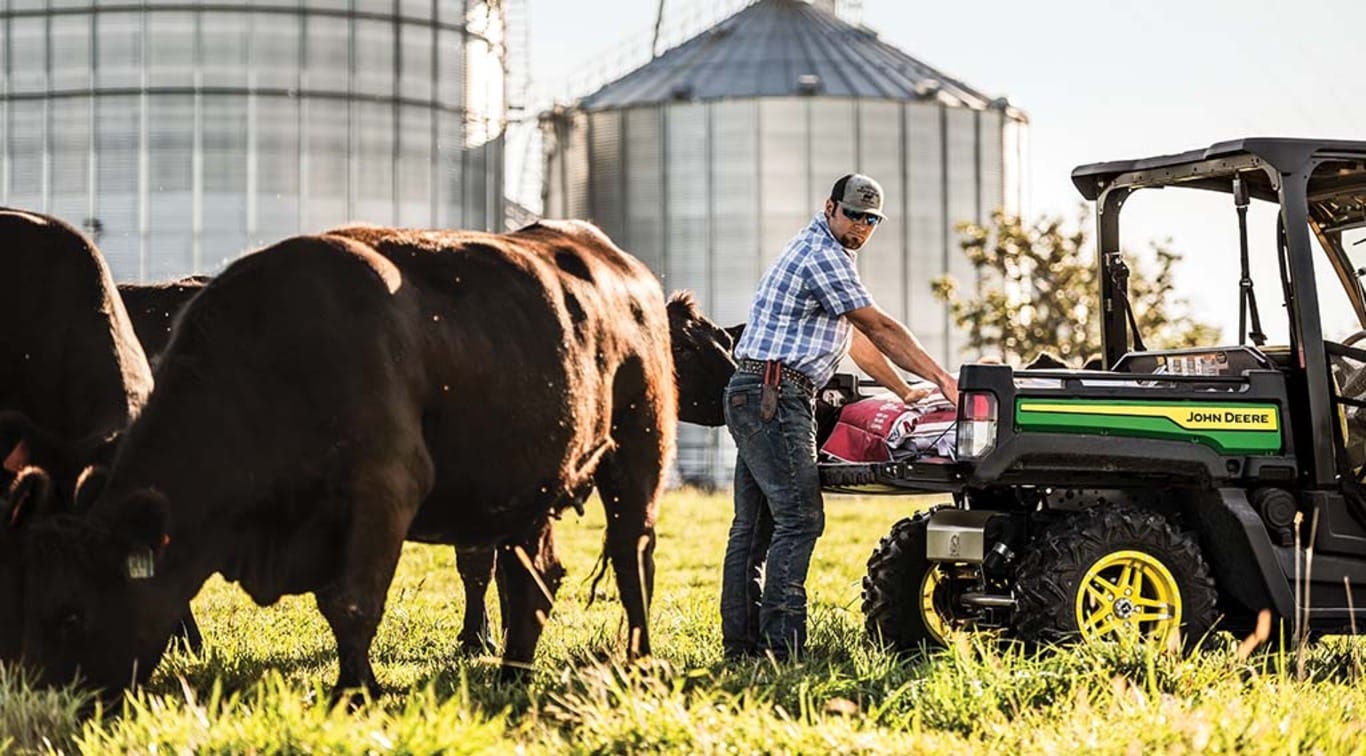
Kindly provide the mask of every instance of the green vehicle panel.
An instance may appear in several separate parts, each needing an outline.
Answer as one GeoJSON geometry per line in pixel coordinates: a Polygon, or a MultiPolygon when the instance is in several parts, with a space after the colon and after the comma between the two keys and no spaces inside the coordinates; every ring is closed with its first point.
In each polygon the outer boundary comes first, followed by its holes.
{"type": "Polygon", "coordinates": [[[1223,454],[1276,454],[1282,449],[1282,428],[1277,405],[1264,403],[1195,402],[1110,400],[1017,398],[1015,420],[1017,430],[1024,431],[1089,434],[1169,440],[1185,440],[1206,445],[1223,454]]]}

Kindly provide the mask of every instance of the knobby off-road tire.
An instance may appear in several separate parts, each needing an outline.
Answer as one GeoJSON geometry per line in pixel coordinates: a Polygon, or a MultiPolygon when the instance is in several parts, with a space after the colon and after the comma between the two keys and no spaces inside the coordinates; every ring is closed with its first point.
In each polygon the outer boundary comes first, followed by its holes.
{"type": "Polygon", "coordinates": [[[822,486],[830,487],[848,487],[874,484],[878,482],[877,475],[869,465],[850,465],[848,466],[834,466],[821,469],[820,474],[822,486]]]}
{"type": "Polygon", "coordinates": [[[874,641],[897,651],[913,651],[925,646],[944,646],[944,633],[953,621],[947,614],[947,597],[940,581],[942,568],[926,559],[927,524],[932,514],[943,507],[937,507],[896,523],[868,559],[868,571],[862,582],[862,610],[865,616],[865,627],[874,641]]]}
{"type": "Polygon", "coordinates": [[[1215,584],[1195,539],[1176,530],[1165,518],[1155,512],[1123,506],[1097,506],[1052,525],[1031,545],[1017,570],[1015,628],[1023,639],[1038,642],[1065,642],[1081,640],[1116,639],[1137,630],[1139,635],[1156,636],[1159,643],[1173,643],[1172,632],[1178,632],[1183,650],[1189,651],[1204,639],[1217,618],[1215,584]]]}

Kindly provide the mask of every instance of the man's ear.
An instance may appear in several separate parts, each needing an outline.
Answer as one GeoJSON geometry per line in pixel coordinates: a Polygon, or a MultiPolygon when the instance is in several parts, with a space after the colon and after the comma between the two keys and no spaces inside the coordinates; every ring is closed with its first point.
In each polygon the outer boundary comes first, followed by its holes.
{"type": "Polygon", "coordinates": [[[102,465],[89,465],[82,470],[77,479],[72,506],[73,511],[87,513],[102,493],[108,478],[108,468],[102,465]]]}
{"type": "Polygon", "coordinates": [[[22,469],[8,490],[8,505],[0,511],[3,518],[0,522],[0,529],[12,530],[20,526],[26,521],[50,508],[53,495],[53,484],[50,476],[40,468],[30,466],[22,469]]]}

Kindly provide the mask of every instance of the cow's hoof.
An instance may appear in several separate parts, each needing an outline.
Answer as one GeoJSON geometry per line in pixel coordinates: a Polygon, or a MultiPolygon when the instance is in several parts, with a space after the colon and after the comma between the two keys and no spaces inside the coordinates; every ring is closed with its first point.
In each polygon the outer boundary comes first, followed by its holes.
{"type": "Polygon", "coordinates": [[[344,704],[347,712],[354,712],[363,708],[375,698],[374,694],[363,689],[353,688],[334,689],[331,695],[331,706],[336,707],[344,704]]]}
{"type": "Polygon", "coordinates": [[[335,707],[344,703],[348,712],[353,712],[362,708],[368,703],[377,700],[383,692],[377,682],[372,680],[358,685],[343,685],[339,683],[333,688],[330,699],[331,705],[335,707]]]}
{"type": "Polygon", "coordinates": [[[468,656],[496,655],[499,649],[490,636],[474,636],[462,635],[458,638],[461,655],[468,656]]]}
{"type": "Polygon", "coordinates": [[[534,669],[529,663],[504,661],[499,670],[499,681],[505,684],[520,685],[525,685],[531,680],[534,669]]]}

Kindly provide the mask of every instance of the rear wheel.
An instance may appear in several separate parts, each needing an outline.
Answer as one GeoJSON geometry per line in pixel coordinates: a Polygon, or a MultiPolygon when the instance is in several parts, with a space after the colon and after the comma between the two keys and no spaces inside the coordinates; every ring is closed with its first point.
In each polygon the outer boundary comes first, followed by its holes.
{"type": "Polygon", "coordinates": [[[926,535],[928,519],[937,510],[933,509],[899,521],[873,552],[868,562],[868,572],[863,581],[862,608],[865,615],[865,626],[874,640],[898,651],[909,651],[925,646],[943,646],[950,631],[962,625],[962,621],[955,617],[951,579],[945,567],[926,560],[926,535]]]}
{"type": "Polygon", "coordinates": [[[1128,637],[1150,638],[1163,645],[1179,642],[1188,648],[1205,636],[1216,619],[1214,583],[1196,542],[1153,511],[1108,506],[1090,509],[1048,527],[1020,563],[1016,583],[1016,627],[1022,637],[1035,641],[1112,640],[1128,637]]]}

